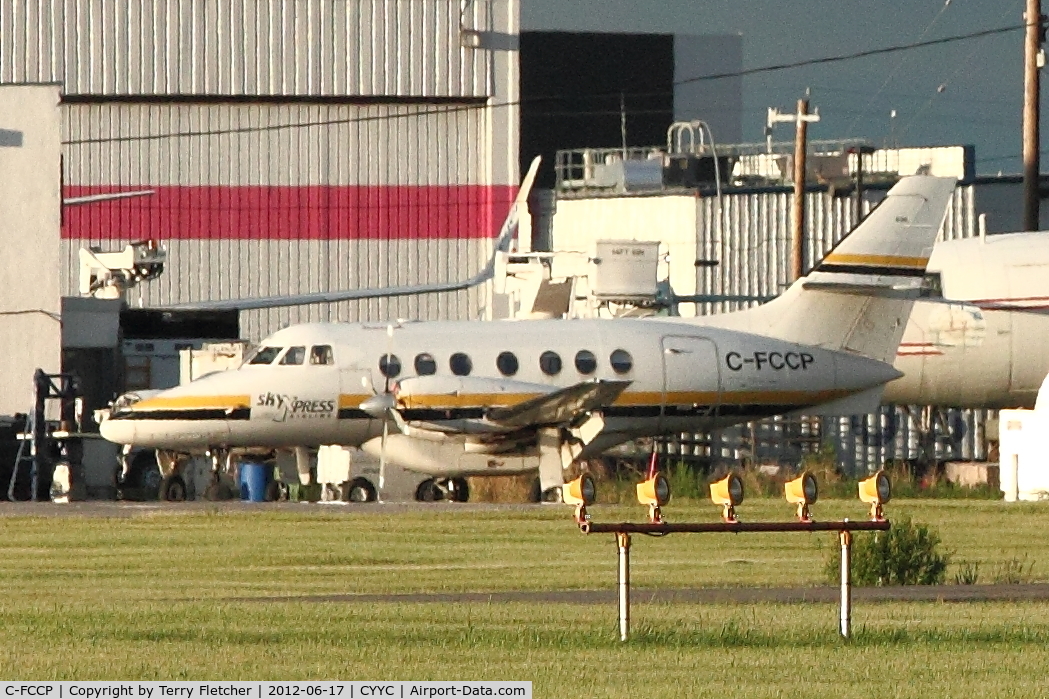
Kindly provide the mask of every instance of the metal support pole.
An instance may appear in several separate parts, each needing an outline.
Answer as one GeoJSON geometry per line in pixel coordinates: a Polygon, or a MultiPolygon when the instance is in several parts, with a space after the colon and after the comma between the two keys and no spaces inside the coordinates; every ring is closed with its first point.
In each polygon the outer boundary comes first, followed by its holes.
{"type": "Polygon", "coordinates": [[[841,549],[840,572],[841,579],[840,622],[839,630],[841,637],[847,639],[851,637],[851,542],[852,536],[850,531],[839,531],[841,549]]]}
{"type": "Polygon", "coordinates": [[[630,561],[629,556],[631,539],[629,533],[617,532],[616,536],[619,553],[618,580],[619,590],[619,618],[620,640],[624,642],[628,640],[629,634],[630,612],[630,561]]]}
{"type": "Polygon", "coordinates": [[[1023,189],[1023,231],[1039,231],[1039,218],[1040,196],[1039,192],[1040,164],[1040,142],[1039,123],[1040,81],[1038,59],[1041,47],[1041,0],[1027,0],[1024,18],[1026,25],[1024,48],[1024,93],[1022,117],[1023,189]]]}
{"type": "Polygon", "coordinates": [[[794,165],[794,197],[792,207],[792,273],[791,282],[804,276],[805,222],[805,196],[807,140],[807,131],[808,99],[798,100],[797,108],[794,165]]]}
{"type": "Polygon", "coordinates": [[[31,434],[31,454],[32,458],[31,473],[31,501],[38,502],[39,479],[45,473],[47,462],[51,455],[47,453],[49,444],[47,439],[46,408],[46,401],[49,396],[50,379],[41,369],[37,369],[34,374],[34,391],[33,422],[31,434]]]}

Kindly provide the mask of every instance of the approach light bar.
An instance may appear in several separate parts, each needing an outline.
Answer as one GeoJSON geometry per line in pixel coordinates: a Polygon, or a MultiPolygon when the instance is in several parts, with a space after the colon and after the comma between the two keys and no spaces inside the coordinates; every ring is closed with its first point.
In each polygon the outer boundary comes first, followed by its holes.
{"type": "Polygon", "coordinates": [[[784,484],[784,492],[787,502],[797,505],[797,517],[799,521],[811,523],[812,519],[809,507],[818,500],[818,484],[816,479],[811,473],[803,472],[799,477],[784,484]]]}
{"type": "Polygon", "coordinates": [[[654,523],[662,523],[661,508],[667,504],[671,497],[670,483],[662,473],[657,473],[642,482],[637,484],[636,489],[637,498],[640,504],[649,506],[650,521],[654,523]]]}
{"type": "Polygon", "coordinates": [[[596,502],[597,490],[595,480],[589,473],[585,473],[562,487],[562,499],[567,504],[577,505],[575,518],[577,523],[582,523],[588,519],[586,507],[596,502]]]}
{"type": "Polygon", "coordinates": [[[731,473],[720,480],[710,483],[710,497],[714,504],[723,506],[723,518],[725,522],[739,522],[735,512],[735,507],[743,501],[744,497],[743,483],[738,475],[731,473]]]}
{"type": "Polygon", "coordinates": [[[873,476],[867,479],[860,481],[858,485],[859,497],[862,502],[871,503],[870,517],[872,521],[885,521],[882,508],[891,498],[891,482],[885,471],[880,471],[873,476]]]}

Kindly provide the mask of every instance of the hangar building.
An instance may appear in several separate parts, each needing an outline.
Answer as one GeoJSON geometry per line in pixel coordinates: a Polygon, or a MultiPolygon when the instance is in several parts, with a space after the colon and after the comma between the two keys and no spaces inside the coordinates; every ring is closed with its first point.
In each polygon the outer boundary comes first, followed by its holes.
{"type": "MultiPolygon", "coordinates": [[[[60,83],[62,90],[63,192],[66,197],[152,189],[153,195],[66,209],[62,220],[59,268],[62,294],[76,295],[79,248],[93,245],[116,250],[127,242],[155,238],[168,247],[168,271],[141,289],[144,306],[213,299],[452,280],[483,265],[517,183],[518,0],[361,0],[356,2],[257,0],[131,0],[115,3],[93,0],[4,0],[0,5],[0,83],[60,83]]],[[[240,318],[241,334],[254,340],[286,323],[310,320],[476,317],[485,302],[483,289],[436,296],[247,312],[240,318]]]]}

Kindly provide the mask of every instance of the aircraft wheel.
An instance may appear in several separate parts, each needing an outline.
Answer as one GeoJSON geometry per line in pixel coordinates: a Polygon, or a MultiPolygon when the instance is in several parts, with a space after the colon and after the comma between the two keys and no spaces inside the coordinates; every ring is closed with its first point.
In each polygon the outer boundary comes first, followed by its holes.
{"type": "Polygon", "coordinates": [[[469,486],[466,478],[453,478],[448,483],[451,499],[452,501],[461,503],[469,501],[469,486]]]}
{"type": "Polygon", "coordinates": [[[347,497],[350,502],[364,503],[377,501],[377,493],[375,487],[367,480],[363,478],[356,478],[348,485],[347,497]]]}
{"type": "Polygon", "coordinates": [[[540,503],[542,500],[542,492],[540,479],[536,477],[533,482],[529,495],[529,503],[540,503]]]}
{"type": "Polygon", "coordinates": [[[226,501],[234,499],[236,494],[230,485],[224,482],[217,482],[207,486],[203,494],[204,499],[210,501],[226,501]]]}
{"type": "Polygon", "coordinates": [[[130,466],[127,474],[121,481],[119,470],[117,476],[119,488],[118,499],[150,500],[160,499],[160,489],[163,479],[154,451],[145,450],[136,453],[131,459],[130,466]]]}
{"type": "Polygon", "coordinates": [[[562,490],[560,486],[548,489],[542,493],[542,502],[547,503],[563,503],[562,490]]]}
{"type": "Polygon", "coordinates": [[[415,495],[416,500],[422,502],[434,502],[442,499],[442,494],[440,490],[433,479],[427,479],[420,483],[417,488],[415,495]]]}
{"type": "Polygon", "coordinates": [[[181,502],[186,500],[187,496],[187,491],[185,483],[181,476],[177,475],[173,475],[163,479],[161,482],[158,496],[161,501],[174,502],[181,502]]]}
{"type": "Polygon", "coordinates": [[[287,498],[287,486],[280,481],[272,481],[268,483],[264,492],[264,499],[268,502],[274,502],[288,499],[287,498]]]}

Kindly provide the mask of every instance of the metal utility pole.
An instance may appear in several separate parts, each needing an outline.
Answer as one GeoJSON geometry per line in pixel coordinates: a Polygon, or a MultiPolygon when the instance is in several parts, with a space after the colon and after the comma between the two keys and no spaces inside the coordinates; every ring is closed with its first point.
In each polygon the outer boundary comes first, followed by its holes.
{"type": "Polygon", "coordinates": [[[1023,186],[1024,192],[1023,215],[1023,229],[1029,231],[1039,230],[1039,181],[1040,167],[1039,100],[1040,94],[1039,69],[1044,62],[1044,56],[1040,47],[1045,37],[1044,33],[1045,19],[1040,10],[1041,0],[1027,0],[1024,18],[1026,26],[1024,60],[1023,153],[1023,186]]]}

